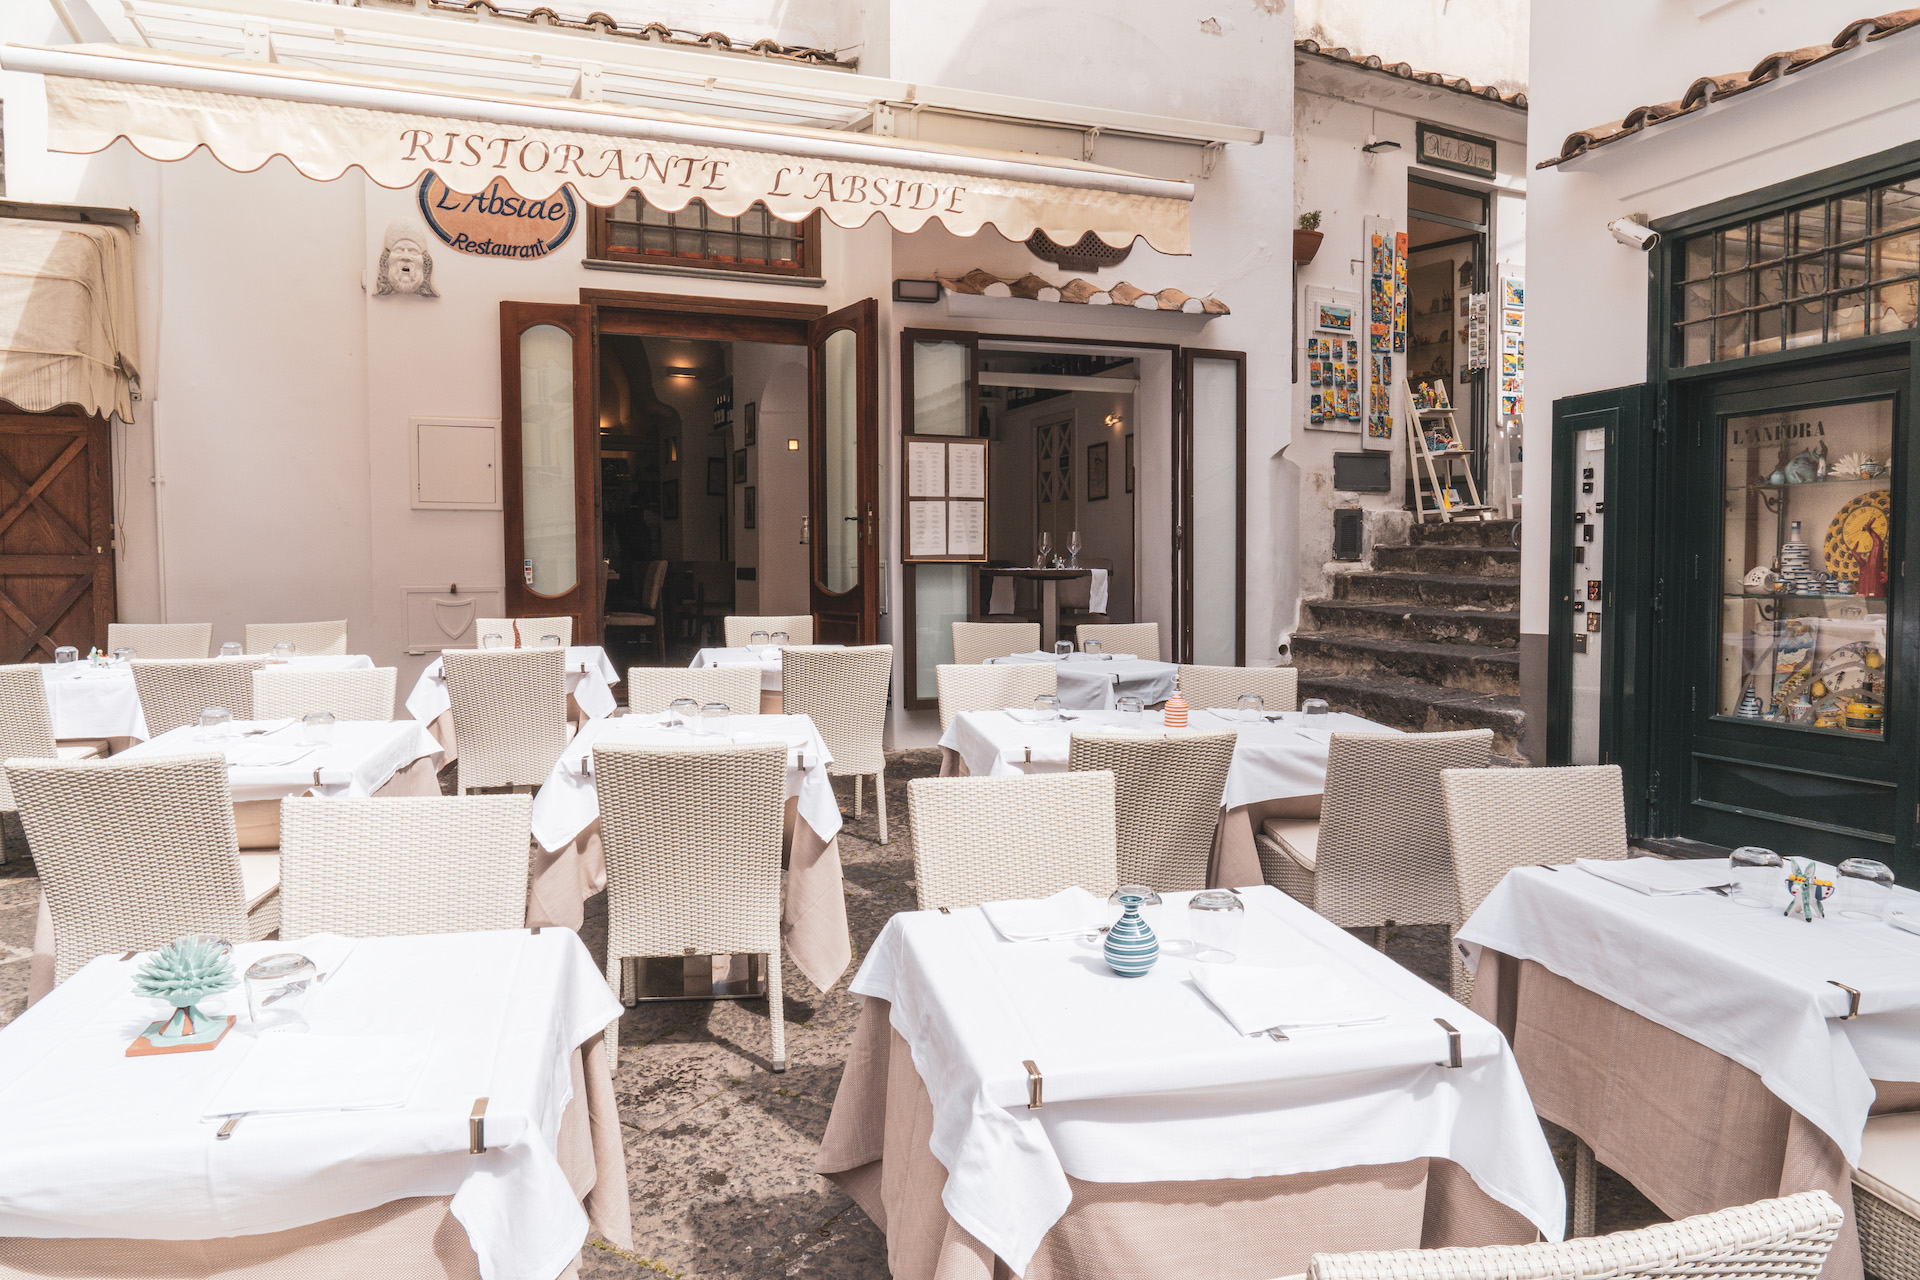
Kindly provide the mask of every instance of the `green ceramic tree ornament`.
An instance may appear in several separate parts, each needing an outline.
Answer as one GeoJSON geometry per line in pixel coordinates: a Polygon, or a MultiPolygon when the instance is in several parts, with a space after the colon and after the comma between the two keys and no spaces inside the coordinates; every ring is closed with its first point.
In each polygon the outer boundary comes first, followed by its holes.
{"type": "Polygon", "coordinates": [[[158,1033],[148,1033],[155,1046],[193,1043],[202,1038],[215,1038],[227,1028],[228,1019],[208,1016],[197,1007],[199,1002],[239,985],[232,964],[219,943],[196,937],[184,937],[160,949],[135,975],[134,994],[165,1000],[175,1008],[158,1033]]]}

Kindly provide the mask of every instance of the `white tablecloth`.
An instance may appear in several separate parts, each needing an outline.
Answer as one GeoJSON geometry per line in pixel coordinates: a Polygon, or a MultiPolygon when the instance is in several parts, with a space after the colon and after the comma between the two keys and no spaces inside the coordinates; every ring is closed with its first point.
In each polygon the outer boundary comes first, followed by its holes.
{"type": "MultiPolygon", "coordinates": [[[[147,739],[148,731],[130,667],[114,663],[95,668],[84,663],[40,665],[48,696],[56,739],[147,739]]],[[[300,668],[341,670],[373,668],[370,656],[355,654],[294,657],[288,665],[300,668]]]]}
{"type": "Polygon", "coordinates": [[[781,741],[788,745],[787,798],[797,798],[799,815],[824,843],[834,840],[842,820],[826,768],[833,759],[810,717],[802,715],[731,715],[727,738],[693,734],[684,728],[660,728],[667,715],[626,716],[590,722],[571,740],[535,798],[531,831],[541,847],[551,852],[563,849],[599,818],[598,799],[590,764],[593,745],[603,742],[658,746],[694,747],[781,741]]]}
{"type": "MultiPolygon", "coordinates": [[[[1809,923],[1714,895],[1650,896],[1575,869],[1522,868],[1507,875],[1458,933],[1470,965],[1477,965],[1482,947],[1537,964],[1754,1071],[1777,1097],[1832,1138],[1850,1163],[1858,1164],[1863,1127],[1876,1092],[1872,1080],[1920,1082],[1920,938],[1885,925],[1839,918],[1840,895],[1828,902],[1828,917],[1809,923]],[[1850,996],[1833,981],[1861,991],[1860,1015],[1845,1021],[1850,996]]],[[[1897,889],[1898,905],[1920,910],[1920,894],[1897,889]]]]}
{"type": "Polygon", "coordinates": [[[407,1197],[450,1195],[487,1280],[551,1280],[572,1263],[586,1236],[587,1220],[554,1155],[561,1116],[571,1096],[569,1056],[622,1011],[585,948],[571,931],[511,932],[355,940],[327,938],[242,944],[233,950],[237,970],[263,955],[292,950],[310,953],[332,977],[315,991],[310,1013],[314,1034],[430,1036],[427,1065],[404,1108],[248,1116],[222,1141],[202,1112],[257,1042],[240,989],[204,1004],[208,1014],[237,1013],[241,1019],[213,1051],[128,1059],[123,1050],[166,1006],[130,993],[140,959],[97,958],[7,1027],[0,1039],[0,1107],[9,1119],[0,1152],[0,1237],[194,1239],[272,1232],[315,1223],[407,1197]],[[467,1116],[476,1098],[487,1097],[485,1155],[469,1155],[467,1116]]]}
{"type": "MultiPolygon", "coordinates": [[[[601,646],[568,646],[566,662],[566,691],[591,720],[607,716],[617,708],[617,702],[609,686],[620,681],[621,677],[601,646]]],[[[442,659],[437,658],[422,674],[406,700],[406,710],[421,724],[431,724],[451,709],[442,659]]]]}
{"type": "MultiPolygon", "coordinates": [[[[1084,603],[1089,613],[1102,614],[1107,613],[1110,578],[1110,571],[1096,568],[1091,570],[1087,583],[1087,598],[1084,603]]],[[[1004,575],[993,577],[988,611],[989,615],[1004,615],[1013,613],[1015,606],[1015,579],[1004,575]]],[[[1071,603],[1065,599],[1073,580],[1062,582],[1060,593],[1063,603],[1071,603]]]]}
{"type": "Polygon", "coordinates": [[[909,1044],[934,1108],[930,1148],[949,1173],[941,1198],[952,1218],[1019,1273],[1072,1198],[1067,1177],[1096,1182],[1153,1182],[1262,1177],[1443,1156],[1461,1165],[1490,1196],[1530,1218],[1550,1240],[1564,1228],[1564,1188],[1513,1056],[1499,1031],[1411,973],[1267,885],[1243,891],[1247,911],[1236,963],[1272,967],[1318,964],[1391,1008],[1385,1022],[1291,1035],[1286,1042],[1240,1035],[1194,986],[1180,943],[1189,936],[1182,893],[1145,913],[1162,940],[1161,960],[1144,978],[1120,979],[1107,968],[1095,941],[1003,943],[978,909],[898,914],[887,924],[851,985],[854,992],[891,1001],[891,1024],[909,1044]],[[1448,1037],[1434,1018],[1444,1018],[1462,1033],[1464,1067],[1448,1069],[1448,1037]],[[1044,1107],[1028,1110],[1028,1059],[1043,1075],[1044,1107]]]}
{"type": "MultiPolygon", "coordinates": [[[[1236,732],[1238,740],[1222,800],[1222,808],[1231,809],[1268,800],[1323,793],[1331,731],[1389,733],[1396,730],[1342,712],[1314,718],[1327,723],[1311,729],[1301,727],[1302,713],[1282,713],[1282,722],[1236,720],[1227,712],[1190,711],[1188,732],[1236,732]]],[[[1161,712],[1148,711],[1138,726],[1116,711],[1086,711],[1071,720],[1041,724],[1022,724],[1003,711],[960,713],[938,743],[959,753],[972,777],[1061,771],[1066,768],[1072,732],[1099,732],[1103,725],[1131,732],[1165,732],[1161,712]]]]}
{"type": "MultiPolygon", "coordinates": [[[[689,664],[690,668],[750,666],[759,668],[761,674],[761,687],[764,692],[782,692],[782,663],[780,646],[701,648],[689,664]]],[[[783,647],[799,649],[840,649],[841,645],[791,645],[783,647]]]]}
{"type": "Polygon", "coordinates": [[[401,769],[426,756],[438,763],[445,753],[423,724],[415,721],[339,721],[333,726],[331,743],[306,747],[303,726],[297,721],[235,721],[235,737],[217,741],[201,740],[196,725],[175,729],[118,754],[117,760],[224,751],[229,761],[228,774],[232,800],[239,803],[307,795],[355,798],[370,797],[401,769]],[[299,758],[276,764],[245,763],[276,754],[283,747],[288,755],[300,751],[299,758]],[[238,735],[251,728],[273,728],[272,732],[247,736],[238,735]]]}
{"type": "Polygon", "coordinates": [[[1121,654],[1099,656],[1076,653],[1065,658],[1039,651],[989,659],[990,663],[1054,663],[1057,667],[1058,690],[1062,705],[1070,709],[1111,709],[1119,696],[1135,696],[1148,705],[1165,701],[1176,689],[1178,665],[1121,654]]]}

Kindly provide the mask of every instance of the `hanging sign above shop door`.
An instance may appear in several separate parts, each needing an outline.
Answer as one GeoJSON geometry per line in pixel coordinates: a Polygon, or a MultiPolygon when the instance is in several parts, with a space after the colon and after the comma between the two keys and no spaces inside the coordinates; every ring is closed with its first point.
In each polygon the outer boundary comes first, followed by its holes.
{"type": "Polygon", "coordinates": [[[1416,157],[1420,164],[1491,178],[1496,174],[1495,143],[1493,139],[1444,128],[1422,122],[1416,125],[1416,157]]]}
{"type": "Polygon", "coordinates": [[[543,199],[522,198],[502,179],[497,178],[478,193],[469,195],[454,191],[431,171],[420,178],[417,188],[419,209],[429,226],[444,243],[459,251],[480,256],[535,260],[556,251],[571,236],[578,218],[577,205],[570,187],[561,185],[543,199]]]}

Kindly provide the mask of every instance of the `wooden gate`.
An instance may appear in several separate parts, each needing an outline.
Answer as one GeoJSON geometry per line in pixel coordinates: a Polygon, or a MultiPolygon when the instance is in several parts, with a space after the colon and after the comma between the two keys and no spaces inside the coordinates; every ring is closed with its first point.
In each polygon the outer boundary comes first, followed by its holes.
{"type": "Polygon", "coordinates": [[[96,645],[104,649],[115,606],[109,427],[104,419],[67,412],[32,414],[0,412],[0,662],[50,661],[59,645],[73,645],[83,654],[96,645]]]}

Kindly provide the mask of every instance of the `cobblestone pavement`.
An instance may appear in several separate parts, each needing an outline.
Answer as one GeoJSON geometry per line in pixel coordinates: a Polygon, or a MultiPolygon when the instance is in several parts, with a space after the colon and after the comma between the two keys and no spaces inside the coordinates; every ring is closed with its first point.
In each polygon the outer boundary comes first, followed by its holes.
{"type": "MultiPolygon", "coordinates": [[[[667,1276],[701,1280],[828,1276],[841,1280],[885,1280],[887,1272],[883,1234],[838,1188],[811,1172],[858,1012],[845,978],[823,997],[789,962],[785,970],[788,1072],[770,1074],[767,1010],[764,1001],[648,1004],[629,1010],[622,1022],[620,1063],[613,1077],[625,1132],[636,1246],[632,1255],[601,1244],[590,1246],[581,1273],[589,1280],[667,1276]]],[[[911,851],[903,786],[907,779],[937,773],[937,753],[923,750],[895,756],[887,777],[891,844],[880,846],[871,801],[863,819],[851,818],[850,779],[839,788],[848,819],[839,839],[856,965],[892,913],[913,907],[911,851]]],[[[7,861],[0,864],[0,1026],[24,1009],[37,891],[17,822],[7,817],[7,861]]],[[[1411,928],[1390,942],[1390,955],[1439,985],[1446,985],[1445,930],[1411,928]]],[[[1603,1232],[1658,1221],[1662,1215],[1624,1183],[1603,1170],[1599,1217],[1603,1232]]],[[[589,902],[582,937],[599,962],[605,954],[605,901],[589,902]]]]}

